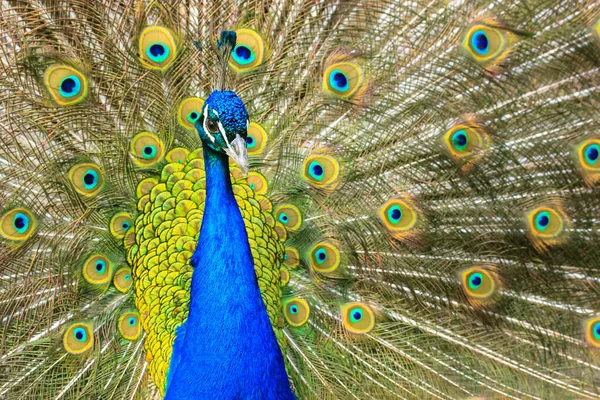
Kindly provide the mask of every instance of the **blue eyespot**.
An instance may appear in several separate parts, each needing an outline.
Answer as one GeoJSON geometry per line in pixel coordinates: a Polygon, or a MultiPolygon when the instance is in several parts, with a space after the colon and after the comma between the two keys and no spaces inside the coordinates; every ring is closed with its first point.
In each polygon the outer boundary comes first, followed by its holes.
{"type": "Polygon", "coordinates": [[[131,316],[128,320],[129,325],[131,326],[135,326],[137,322],[136,318],[132,317],[131,316]]]}
{"type": "Polygon", "coordinates": [[[550,213],[546,211],[544,211],[536,215],[535,220],[536,228],[540,231],[547,229],[550,223],[550,213]]]}
{"type": "Polygon", "coordinates": [[[308,168],[309,174],[312,178],[319,181],[323,179],[324,175],[324,169],[322,165],[318,162],[316,161],[312,161],[314,162],[311,162],[308,168]]]}
{"type": "Polygon", "coordinates": [[[396,205],[393,206],[389,208],[387,213],[389,222],[393,224],[397,224],[401,221],[402,217],[402,211],[400,206],[396,205]]]}
{"type": "Polygon", "coordinates": [[[247,141],[247,148],[250,149],[255,148],[257,144],[255,140],[252,136],[247,136],[246,143],[247,141]]]}
{"type": "Polygon", "coordinates": [[[289,218],[287,214],[282,212],[279,217],[279,221],[283,223],[283,224],[287,224],[289,222],[289,218]]]}
{"type": "Polygon", "coordinates": [[[122,225],[122,229],[125,230],[127,230],[131,227],[130,226],[129,222],[124,222],[122,225]]]}
{"type": "Polygon", "coordinates": [[[61,96],[67,98],[75,96],[79,94],[81,89],[81,82],[79,78],[74,75],[70,75],[62,80],[59,86],[59,92],[61,96]]]}
{"type": "Polygon", "coordinates": [[[585,158],[586,162],[590,165],[594,165],[598,160],[599,159],[600,147],[598,144],[589,144],[584,150],[585,158]]]}
{"type": "Polygon", "coordinates": [[[597,322],[592,326],[592,330],[594,338],[594,339],[599,340],[600,340],[600,321],[598,322],[597,322]]]}
{"type": "Polygon", "coordinates": [[[363,313],[362,309],[361,309],[357,307],[357,308],[352,309],[350,312],[350,319],[352,323],[356,323],[363,319],[363,313]]]}
{"type": "Polygon", "coordinates": [[[335,68],[331,73],[329,79],[330,86],[336,90],[340,92],[344,92],[348,91],[349,87],[349,80],[346,75],[346,74],[341,71],[335,68]]]}
{"type": "Polygon", "coordinates": [[[452,134],[451,141],[453,145],[456,149],[460,151],[464,151],[466,148],[468,142],[468,138],[466,132],[466,131],[461,129],[457,131],[452,134]]]}
{"type": "Polygon", "coordinates": [[[483,282],[483,276],[481,273],[477,272],[470,275],[468,283],[469,283],[469,287],[473,290],[475,290],[480,287],[483,282]]]}
{"type": "Polygon", "coordinates": [[[289,258],[287,254],[284,254],[284,260],[288,260],[288,258],[289,258]]]}
{"type": "Polygon", "coordinates": [[[73,332],[74,336],[77,341],[82,342],[86,341],[87,337],[87,335],[85,329],[81,328],[75,328],[73,332]]]}
{"type": "Polygon", "coordinates": [[[147,159],[151,159],[155,157],[157,153],[157,151],[156,146],[150,145],[148,145],[144,147],[142,153],[144,158],[147,159]]]}
{"type": "Polygon", "coordinates": [[[13,220],[13,225],[17,231],[17,232],[22,234],[26,232],[29,226],[29,218],[25,215],[21,213],[16,213],[13,220]]]}
{"type": "Polygon", "coordinates": [[[478,30],[472,35],[471,42],[471,46],[478,54],[484,55],[488,53],[489,49],[489,42],[488,38],[486,34],[483,30],[478,30]]]}
{"type": "Polygon", "coordinates": [[[84,186],[87,190],[91,190],[95,188],[97,186],[98,182],[98,176],[97,172],[91,169],[86,172],[84,176],[83,175],[84,186]]]}
{"type": "Polygon", "coordinates": [[[327,258],[327,253],[325,249],[321,248],[315,252],[315,256],[317,264],[323,264],[327,258]]]}
{"type": "Polygon", "coordinates": [[[131,277],[129,274],[126,274],[124,278],[126,279],[124,280],[128,280],[132,278],[131,277]]]}
{"type": "Polygon", "coordinates": [[[298,307],[296,305],[292,305],[290,308],[290,313],[294,315],[298,314],[298,307]]]}
{"type": "Polygon", "coordinates": [[[253,51],[248,46],[244,45],[236,45],[232,52],[232,56],[235,62],[241,65],[247,65],[251,63],[255,60],[255,55],[253,51]]]}
{"type": "Polygon", "coordinates": [[[100,274],[104,274],[106,271],[106,264],[104,261],[100,260],[99,259],[96,263],[95,267],[96,271],[100,274]]]}
{"type": "Polygon", "coordinates": [[[253,191],[255,188],[255,184],[250,184],[249,186],[253,191]]]}
{"type": "Polygon", "coordinates": [[[195,111],[191,111],[188,115],[187,117],[188,121],[194,124],[197,122],[200,116],[200,114],[199,113],[195,111]]]}
{"type": "Polygon", "coordinates": [[[169,55],[170,51],[169,47],[163,44],[159,43],[154,43],[146,48],[146,53],[150,60],[157,63],[161,63],[165,61],[169,55]]]}

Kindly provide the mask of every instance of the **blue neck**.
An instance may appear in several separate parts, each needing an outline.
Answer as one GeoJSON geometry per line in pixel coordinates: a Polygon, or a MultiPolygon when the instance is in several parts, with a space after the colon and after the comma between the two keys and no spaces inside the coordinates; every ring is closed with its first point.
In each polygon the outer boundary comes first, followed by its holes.
{"type": "Polygon", "coordinates": [[[282,356],[262,299],[254,270],[253,260],[244,223],[232,190],[227,156],[213,151],[204,145],[204,156],[206,179],[206,201],[198,245],[191,261],[194,271],[192,277],[191,300],[188,320],[178,332],[171,361],[166,399],[293,399],[282,356]]]}

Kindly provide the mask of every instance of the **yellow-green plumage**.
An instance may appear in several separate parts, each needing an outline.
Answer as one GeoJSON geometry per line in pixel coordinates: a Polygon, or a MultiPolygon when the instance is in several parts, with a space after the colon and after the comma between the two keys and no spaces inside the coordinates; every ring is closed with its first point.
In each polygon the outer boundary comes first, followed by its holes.
{"type": "MultiPolygon", "coordinates": [[[[196,248],[204,209],[205,191],[205,176],[201,148],[191,152],[179,162],[172,162],[163,167],[159,180],[142,181],[138,188],[138,215],[135,222],[135,243],[128,247],[128,262],[132,267],[135,280],[135,302],[140,314],[146,334],[144,345],[151,377],[163,394],[176,330],[187,318],[189,309],[192,268],[189,262],[196,248]]],[[[232,168],[233,188],[246,227],[259,286],[275,332],[283,346],[280,277],[280,269],[283,262],[283,246],[274,230],[275,222],[270,212],[262,209],[252,190],[237,168],[232,168]]],[[[188,151],[179,148],[176,153],[179,158],[188,151]]],[[[169,154],[166,158],[173,159],[174,152],[169,154]]]]}

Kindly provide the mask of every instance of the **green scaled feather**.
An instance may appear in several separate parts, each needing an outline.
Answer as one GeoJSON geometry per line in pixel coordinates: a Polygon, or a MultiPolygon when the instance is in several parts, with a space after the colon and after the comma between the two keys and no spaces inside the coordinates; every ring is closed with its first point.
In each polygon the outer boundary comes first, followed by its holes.
{"type": "MultiPolygon", "coordinates": [[[[498,0],[404,2],[398,1],[221,1],[130,2],[53,0],[4,2],[0,5],[0,273],[0,398],[160,398],[160,391],[152,380],[147,316],[141,311],[142,331],[121,324],[136,315],[136,285],[126,285],[129,255],[142,240],[145,211],[138,201],[153,185],[137,190],[139,182],[154,182],[179,172],[168,168],[202,145],[188,118],[222,80],[241,97],[249,110],[253,142],[249,151],[255,205],[276,217],[282,206],[293,205],[303,219],[290,230],[279,219],[271,221],[287,252],[281,279],[281,315],[273,314],[293,388],[299,399],[450,399],[483,398],[600,399],[600,341],[595,331],[600,313],[600,178],[589,144],[600,141],[598,83],[600,79],[600,8],[596,1],[498,0]],[[215,52],[209,48],[223,29],[234,29],[252,56],[249,60],[233,57],[225,77],[215,52]],[[147,46],[156,44],[157,34],[170,51],[153,60],[147,46]],[[337,265],[317,262],[322,247],[337,265]],[[85,181],[91,164],[101,185],[85,181]],[[97,254],[107,261],[107,270],[95,270],[97,254]]],[[[185,314],[180,309],[160,321],[167,326],[185,314]]]]}

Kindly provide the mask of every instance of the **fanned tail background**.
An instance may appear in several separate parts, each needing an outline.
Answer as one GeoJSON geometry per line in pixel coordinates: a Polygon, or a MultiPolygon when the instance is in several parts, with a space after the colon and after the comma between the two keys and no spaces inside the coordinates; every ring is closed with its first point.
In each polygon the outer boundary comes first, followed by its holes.
{"type": "Polygon", "coordinates": [[[238,30],[238,45],[247,45],[232,62],[226,85],[243,99],[250,116],[250,188],[270,199],[277,232],[286,240],[282,274],[284,358],[298,399],[600,399],[600,195],[600,146],[600,8],[595,1],[220,1],[14,1],[0,2],[0,319],[0,398],[160,398],[152,379],[133,287],[120,278],[132,273],[125,251],[136,239],[113,224],[118,213],[133,217],[117,221],[132,224],[138,212],[138,182],[165,174],[164,162],[143,162],[135,145],[143,132],[152,134],[162,158],[174,148],[196,149],[202,145],[196,132],[185,123],[181,103],[190,97],[206,99],[220,78],[220,64],[213,49],[222,29],[238,30]],[[168,69],[146,60],[140,40],[149,25],[165,28],[173,41],[168,69]],[[57,65],[79,80],[80,95],[63,97],[48,70],[57,65]],[[82,333],[84,341],[65,343],[65,332],[82,333]],[[110,273],[107,280],[93,270],[104,261],[110,273]],[[74,184],[91,171],[97,175],[93,183],[74,184]]]}

